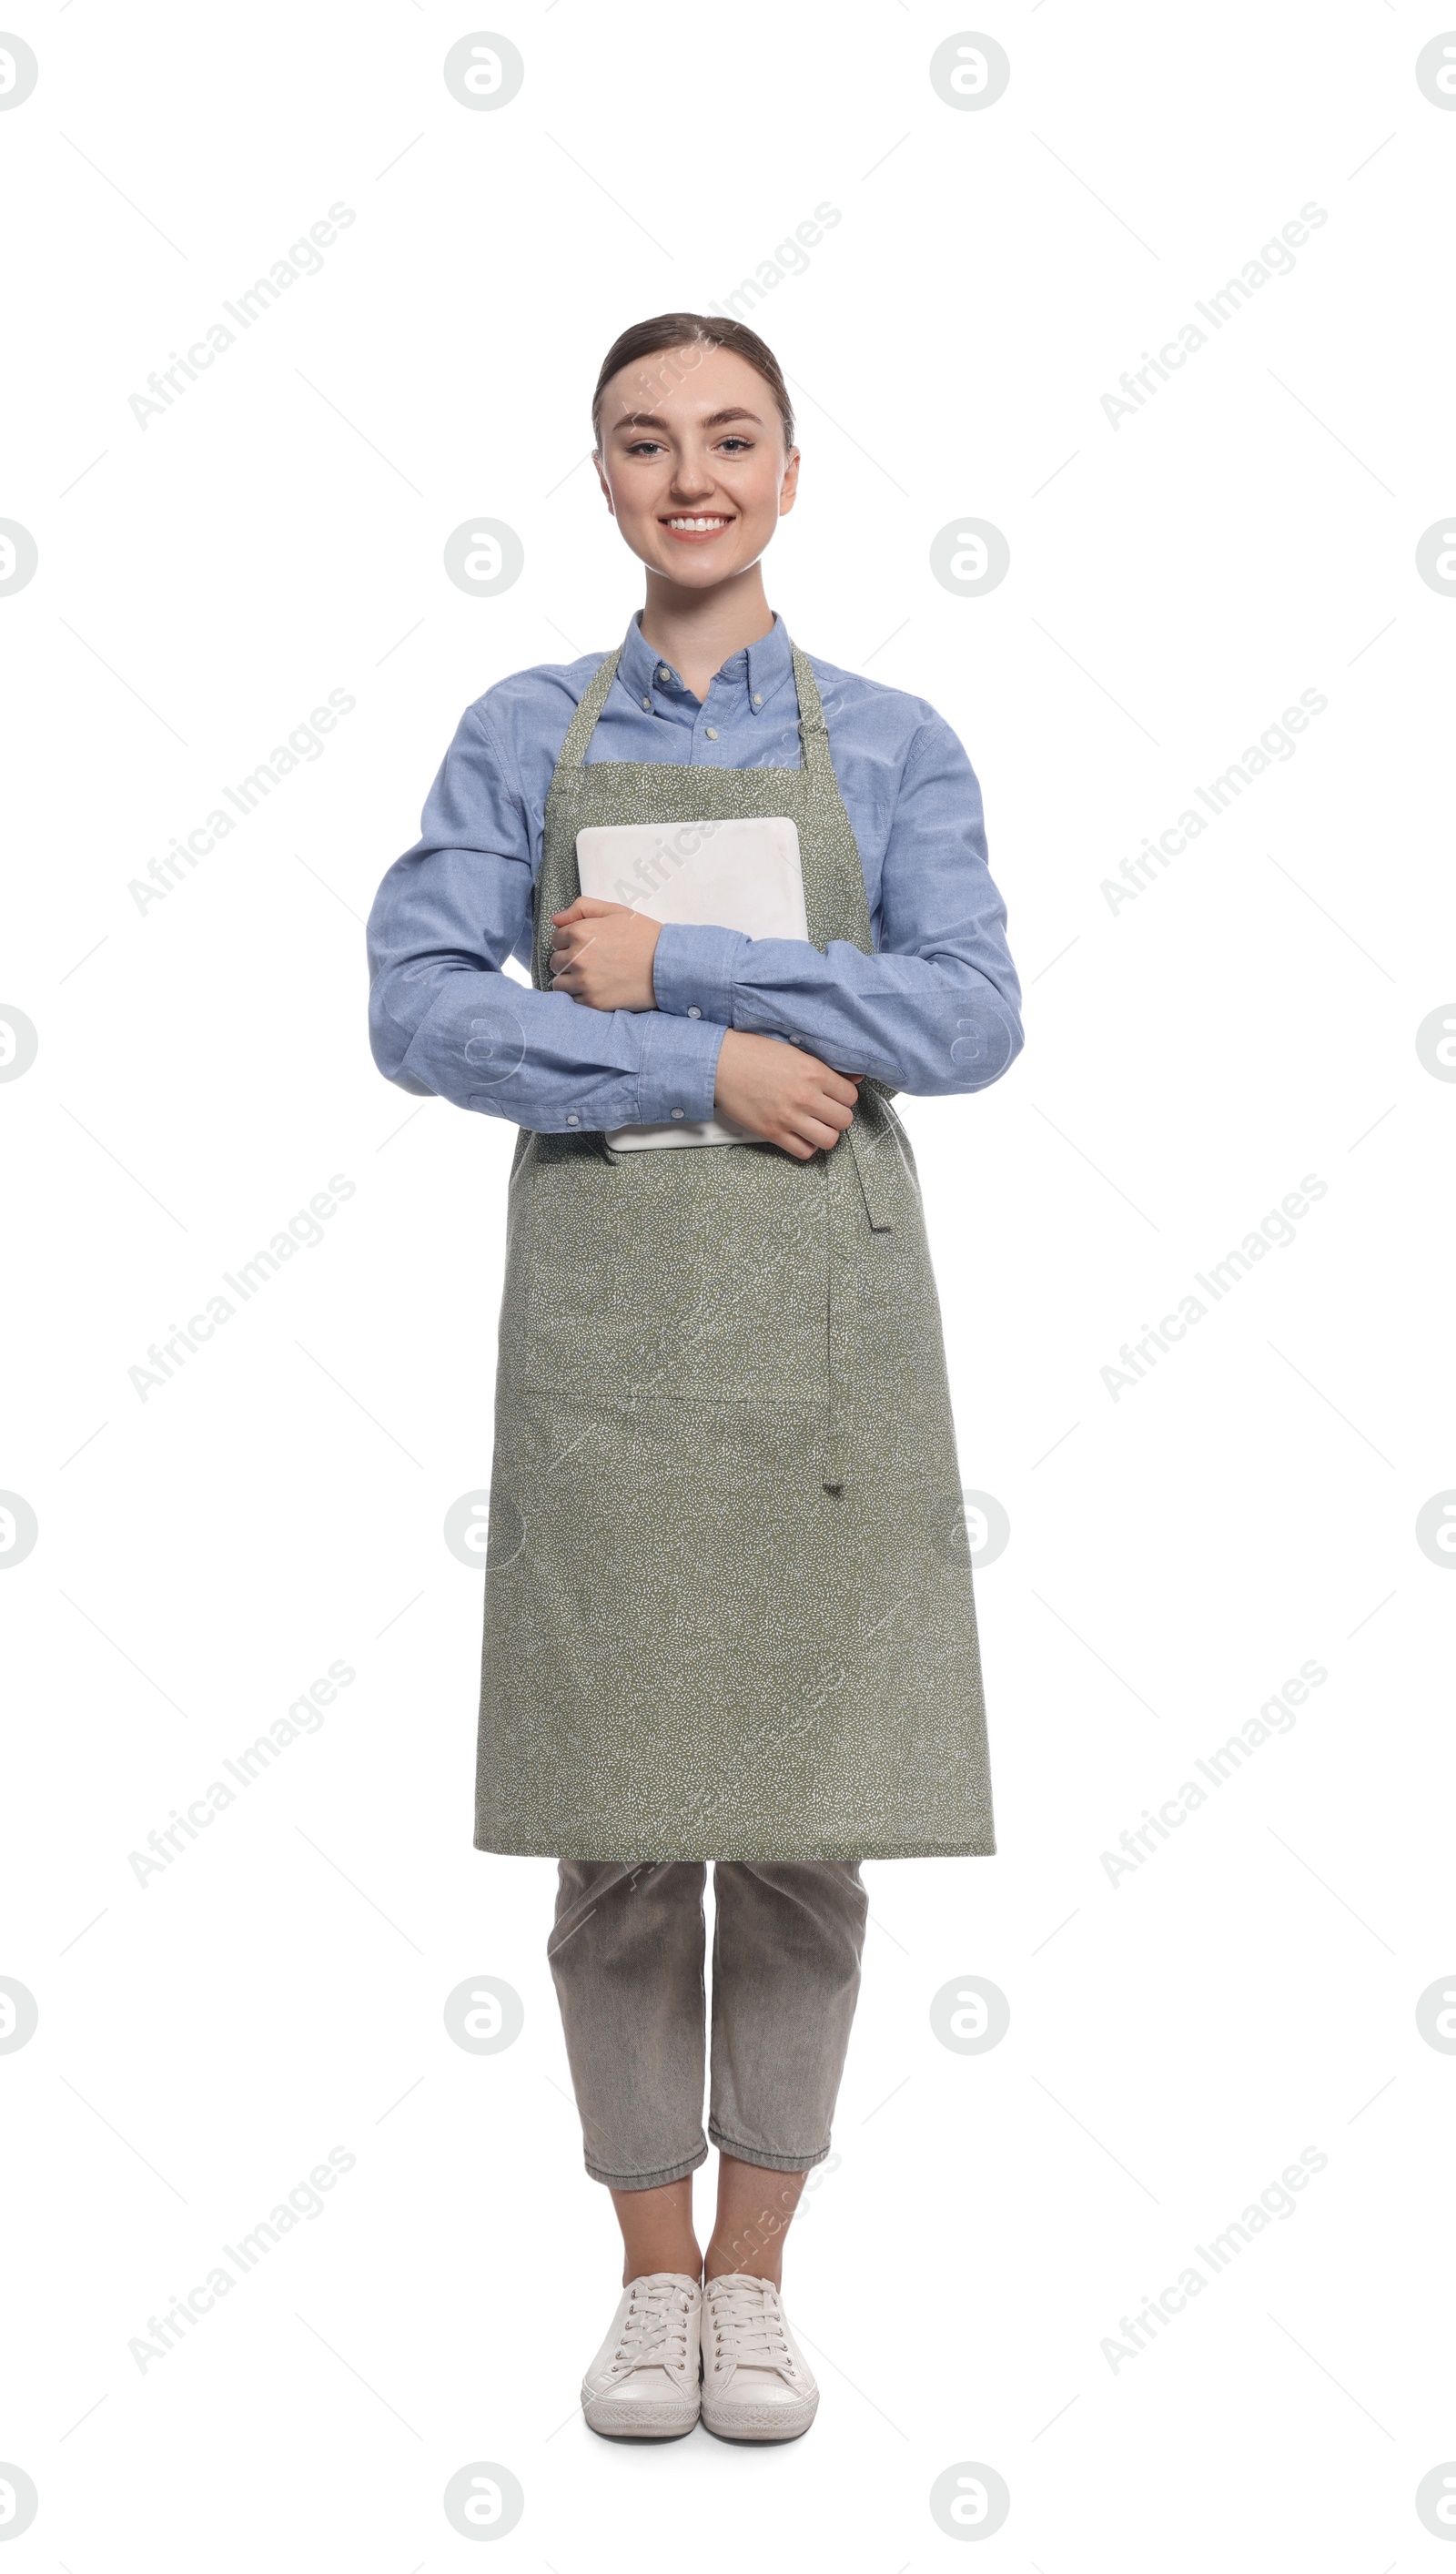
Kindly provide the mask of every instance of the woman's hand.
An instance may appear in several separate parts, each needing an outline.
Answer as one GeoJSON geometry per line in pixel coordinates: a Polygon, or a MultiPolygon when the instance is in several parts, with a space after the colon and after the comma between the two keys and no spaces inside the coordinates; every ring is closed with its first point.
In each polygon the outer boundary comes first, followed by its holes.
{"type": "Polygon", "coordinates": [[[718,1063],[714,1105],[728,1117],[796,1158],[807,1160],[815,1150],[832,1148],[851,1123],[857,1096],[857,1079],[838,1073],[795,1044],[730,1029],[725,1034],[718,1063]]]}
{"type": "Polygon", "coordinates": [[[601,1010],[652,1010],[656,1005],[652,966],[661,924],[630,907],[581,895],[569,908],[552,914],[556,937],[549,956],[553,990],[564,990],[586,1005],[601,1010]]]}

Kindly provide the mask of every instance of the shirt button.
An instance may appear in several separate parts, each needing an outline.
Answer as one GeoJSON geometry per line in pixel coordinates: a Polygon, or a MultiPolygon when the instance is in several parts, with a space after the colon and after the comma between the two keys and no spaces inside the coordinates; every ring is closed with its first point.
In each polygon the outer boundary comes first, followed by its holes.
{"type": "Polygon", "coordinates": [[[652,704],[652,700],[650,694],[645,694],[641,700],[644,710],[651,710],[652,704]]]}
{"type": "Polygon", "coordinates": [[[580,1123],[580,1119],[578,1115],[574,1113],[569,1113],[567,1120],[567,1124],[574,1127],[580,1123]]]}
{"type": "Polygon", "coordinates": [[[719,737],[717,728],[711,725],[706,727],[706,737],[711,740],[715,740],[719,737]]]}
{"type": "Polygon", "coordinates": [[[701,1008],[697,1005],[690,1005],[687,1014],[691,1019],[701,1019],[702,1015],[701,1008]]]}
{"type": "Polygon", "coordinates": [[[761,692],[756,692],[752,695],[751,702],[755,708],[761,705],[762,701],[762,696],[761,692]]]}
{"type": "Polygon", "coordinates": [[[685,1115],[685,1111],[680,1107],[674,1107],[671,1112],[672,1117],[676,1119],[682,1119],[685,1115]]]}
{"type": "Polygon", "coordinates": [[[670,682],[672,675],[670,668],[665,665],[660,667],[657,674],[658,678],[661,682],[670,682]]]}

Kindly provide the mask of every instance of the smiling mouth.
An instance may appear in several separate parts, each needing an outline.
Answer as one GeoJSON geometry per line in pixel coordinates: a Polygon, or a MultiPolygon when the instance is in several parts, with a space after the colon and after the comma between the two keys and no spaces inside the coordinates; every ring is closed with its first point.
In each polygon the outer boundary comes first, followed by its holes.
{"type": "Polygon", "coordinates": [[[717,514],[698,516],[684,514],[664,518],[660,523],[677,538],[688,540],[710,539],[722,533],[733,523],[731,517],[717,514]]]}

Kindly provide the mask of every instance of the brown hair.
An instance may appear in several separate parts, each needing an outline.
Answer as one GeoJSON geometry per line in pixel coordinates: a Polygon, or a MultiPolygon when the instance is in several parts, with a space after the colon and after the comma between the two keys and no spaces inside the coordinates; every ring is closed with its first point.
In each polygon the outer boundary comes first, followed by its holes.
{"type": "MultiPolygon", "coordinates": [[[[646,357],[691,348],[725,348],[738,355],[764,379],[772,396],[781,423],[786,449],[791,450],[795,439],[792,408],[779,364],[764,342],[746,326],[728,317],[679,312],[661,315],[629,327],[614,343],[602,365],[592,407],[594,444],[600,447],[600,411],[606,387],[620,370],[646,357]]],[[[661,371],[663,382],[670,386],[689,370],[666,367],[661,371]]]]}

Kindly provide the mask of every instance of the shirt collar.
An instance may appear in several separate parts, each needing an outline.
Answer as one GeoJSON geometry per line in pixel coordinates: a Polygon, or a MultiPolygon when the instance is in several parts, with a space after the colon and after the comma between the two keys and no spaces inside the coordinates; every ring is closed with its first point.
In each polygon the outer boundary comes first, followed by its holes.
{"type": "MultiPolygon", "coordinates": [[[[782,617],[774,611],[772,625],[765,635],[730,655],[715,675],[712,687],[713,709],[731,720],[766,715],[777,690],[792,676],[792,647],[782,617]]],[[[681,720],[694,720],[698,703],[676,669],[647,644],[641,632],[641,610],[630,621],[622,647],[617,676],[640,708],[647,697],[656,712],[681,720]]]]}

